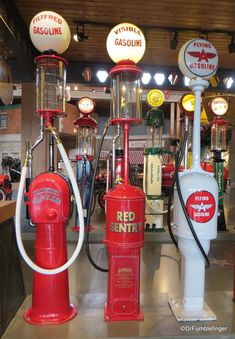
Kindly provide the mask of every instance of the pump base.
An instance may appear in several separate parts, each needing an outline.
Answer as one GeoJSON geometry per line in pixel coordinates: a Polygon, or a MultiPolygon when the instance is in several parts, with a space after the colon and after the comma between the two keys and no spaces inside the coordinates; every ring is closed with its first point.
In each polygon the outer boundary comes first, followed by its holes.
{"type": "Polygon", "coordinates": [[[183,298],[173,294],[171,294],[169,300],[169,304],[174,314],[177,321],[209,321],[216,320],[217,318],[213,311],[210,308],[204,301],[203,305],[203,308],[197,309],[188,309],[184,308],[183,303],[183,298]]]}
{"type": "Polygon", "coordinates": [[[144,320],[144,316],[142,310],[140,310],[138,314],[129,315],[123,314],[124,315],[118,314],[110,314],[109,310],[108,312],[108,307],[106,302],[105,304],[104,311],[104,315],[105,321],[129,321],[144,320]]]}
{"type": "Polygon", "coordinates": [[[77,312],[77,310],[71,303],[69,309],[67,312],[63,313],[58,313],[52,314],[54,313],[46,314],[42,314],[38,313],[33,310],[33,307],[29,308],[24,314],[24,320],[30,324],[39,325],[60,324],[64,323],[72,319],[76,316],[77,312]]]}

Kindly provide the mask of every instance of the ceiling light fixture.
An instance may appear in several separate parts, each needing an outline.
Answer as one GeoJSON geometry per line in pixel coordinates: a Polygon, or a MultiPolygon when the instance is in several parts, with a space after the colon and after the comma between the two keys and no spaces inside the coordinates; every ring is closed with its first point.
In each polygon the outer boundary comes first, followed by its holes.
{"type": "Polygon", "coordinates": [[[100,82],[103,83],[105,82],[108,76],[108,72],[105,70],[99,70],[96,74],[100,82]]]}
{"type": "Polygon", "coordinates": [[[83,23],[77,23],[77,30],[76,34],[73,35],[73,39],[77,42],[83,42],[83,41],[88,39],[88,37],[89,36],[85,35],[85,24],[83,23]]]}
{"type": "Polygon", "coordinates": [[[223,80],[224,83],[227,89],[230,89],[234,81],[232,77],[225,77],[223,80]]]}
{"type": "Polygon", "coordinates": [[[230,44],[228,45],[228,49],[229,53],[235,53],[235,35],[232,35],[231,38],[230,44]]]}
{"type": "Polygon", "coordinates": [[[154,76],[154,78],[156,82],[157,85],[162,85],[164,83],[165,79],[165,75],[162,73],[156,73],[154,76]]]}
{"type": "Polygon", "coordinates": [[[179,34],[176,30],[175,32],[171,32],[170,48],[174,50],[177,48],[179,40],[179,34]]]}
{"type": "Polygon", "coordinates": [[[144,72],[141,81],[142,79],[142,83],[145,85],[147,85],[151,79],[151,74],[146,72],[144,72]]]}
{"type": "Polygon", "coordinates": [[[185,86],[189,86],[190,79],[189,78],[185,76],[184,79],[184,84],[185,86]]]}

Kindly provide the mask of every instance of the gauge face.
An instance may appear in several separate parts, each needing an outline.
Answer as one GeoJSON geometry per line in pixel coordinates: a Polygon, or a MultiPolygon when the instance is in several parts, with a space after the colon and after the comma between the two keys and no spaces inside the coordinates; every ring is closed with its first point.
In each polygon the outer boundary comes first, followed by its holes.
{"type": "Polygon", "coordinates": [[[181,102],[183,109],[187,112],[192,112],[194,111],[195,103],[195,98],[193,94],[187,94],[182,97],[181,102]]]}
{"type": "Polygon", "coordinates": [[[87,114],[90,114],[94,109],[95,105],[94,101],[90,98],[88,97],[84,97],[80,99],[77,103],[78,108],[81,113],[89,115],[87,114]]]}
{"type": "Polygon", "coordinates": [[[226,99],[222,97],[217,97],[213,99],[212,100],[210,104],[212,112],[216,115],[221,116],[226,114],[228,110],[228,103],[226,99]]]}
{"type": "Polygon", "coordinates": [[[161,106],[164,102],[165,99],[164,94],[163,92],[157,89],[153,89],[149,91],[146,98],[148,104],[152,107],[157,107],[161,106]]]}

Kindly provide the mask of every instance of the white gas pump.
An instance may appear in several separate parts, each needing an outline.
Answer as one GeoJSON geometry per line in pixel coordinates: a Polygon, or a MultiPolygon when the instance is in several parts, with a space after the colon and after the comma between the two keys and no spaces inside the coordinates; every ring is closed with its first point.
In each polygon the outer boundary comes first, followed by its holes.
{"type": "Polygon", "coordinates": [[[216,316],[204,301],[205,265],[205,258],[209,265],[207,256],[210,246],[210,240],[216,238],[217,234],[218,185],[213,175],[201,169],[200,162],[200,130],[201,96],[202,92],[208,87],[209,83],[207,80],[215,74],[218,66],[218,58],[217,51],[211,43],[203,39],[193,39],[184,44],[179,53],[178,61],[181,72],[192,80],[189,85],[195,96],[195,106],[193,128],[192,167],[178,174],[176,180],[176,187],[174,197],[174,220],[172,232],[178,237],[178,246],[182,256],[181,269],[181,295],[170,296],[169,303],[175,316],[178,321],[216,320],[216,316]]]}

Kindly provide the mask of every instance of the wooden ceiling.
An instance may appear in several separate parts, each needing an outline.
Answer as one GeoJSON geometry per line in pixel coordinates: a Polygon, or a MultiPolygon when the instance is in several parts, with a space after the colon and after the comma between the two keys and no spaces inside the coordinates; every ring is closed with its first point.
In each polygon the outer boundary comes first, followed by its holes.
{"type": "Polygon", "coordinates": [[[229,54],[228,49],[232,33],[235,33],[235,0],[131,0],[36,0],[13,0],[27,26],[29,26],[32,17],[40,11],[49,10],[55,11],[63,16],[69,24],[72,35],[76,33],[76,21],[91,22],[85,25],[85,33],[89,38],[81,42],[76,42],[72,39],[69,47],[63,56],[69,61],[101,63],[111,62],[106,51],[106,39],[109,32],[109,25],[114,26],[121,22],[131,22],[144,29],[147,40],[147,49],[141,63],[147,65],[166,66],[177,66],[177,60],[178,52],[183,43],[189,39],[201,36],[208,39],[216,48],[219,54],[219,67],[222,69],[235,69],[235,53],[229,54]],[[174,31],[179,31],[179,42],[176,50],[170,49],[170,40],[174,31]]]}

